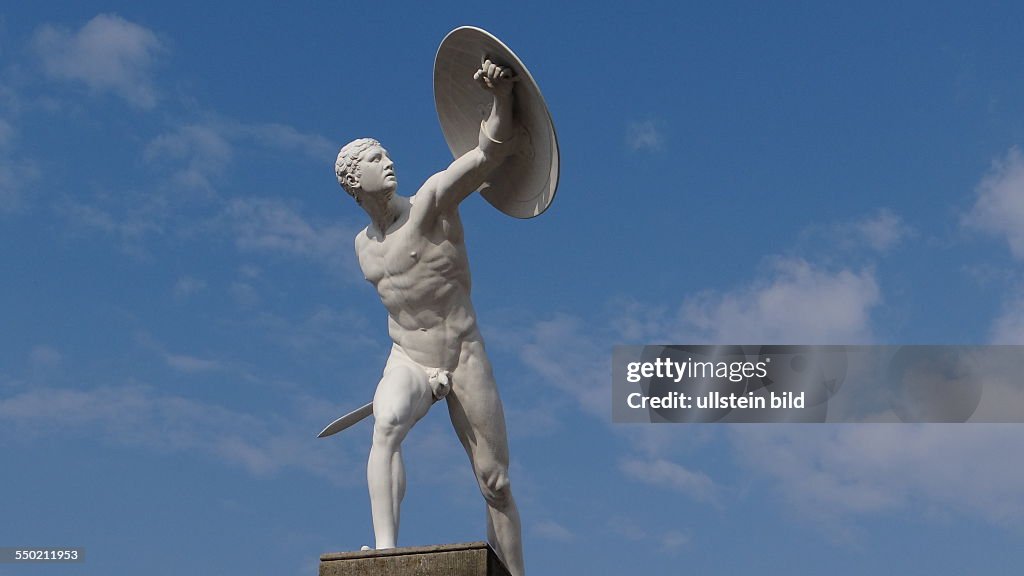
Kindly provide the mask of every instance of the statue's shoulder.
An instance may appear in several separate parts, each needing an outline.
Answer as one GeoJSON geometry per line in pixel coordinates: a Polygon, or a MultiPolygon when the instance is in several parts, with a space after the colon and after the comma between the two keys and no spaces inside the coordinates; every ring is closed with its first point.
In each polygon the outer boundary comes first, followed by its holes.
{"type": "Polygon", "coordinates": [[[422,208],[426,203],[435,201],[438,187],[438,182],[441,177],[441,172],[432,175],[419,187],[416,193],[409,197],[410,205],[415,206],[418,202],[422,208]]]}
{"type": "Polygon", "coordinates": [[[415,194],[409,197],[410,203],[410,220],[421,227],[425,224],[429,226],[436,222],[442,214],[439,206],[438,197],[443,191],[441,190],[444,172],[438,172],[429,177],[420,187],[415,194]]]}
{"type": "Polygon", "coordinates": [[[367,246],[370,241],[369,230],[369,225],[360,230],[354,237],[354,246],[357,257],[362,255],[365,251],[367,246]]]}

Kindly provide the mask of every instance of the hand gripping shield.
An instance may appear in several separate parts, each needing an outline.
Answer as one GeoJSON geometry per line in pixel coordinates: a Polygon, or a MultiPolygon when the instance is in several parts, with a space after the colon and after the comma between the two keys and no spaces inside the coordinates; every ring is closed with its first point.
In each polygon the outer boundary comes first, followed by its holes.
{"type": "Polygon", "coordinates": [[[492,172],[480,189],[481,195],[498,210],[517,218],[530,218],[540,215],[550,206],[557,188],[559,173],[559,154],[557,138],[549,111],[536,83],[523,63],[505,44],[484,30],[468,26],[455,29],[446,36],[439,47],[434,63],[434,98],[442,131],[454,158],[459,157],[477,146],[481,122],[489,115],[492,103],[491,95],[479,87],[473,78],[483,59],[487,58],[499,65],[510,67],[519,78],[514,87],[514,117],[520,128],[516,141],[517,150],[492,172]]]}

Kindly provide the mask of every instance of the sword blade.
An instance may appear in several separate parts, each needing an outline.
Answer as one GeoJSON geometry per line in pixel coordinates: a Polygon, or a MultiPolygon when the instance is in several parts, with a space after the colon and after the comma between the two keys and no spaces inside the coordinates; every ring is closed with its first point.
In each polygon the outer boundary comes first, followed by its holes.
{"type": "Polygon", "coordinates": [[[330,424],[319,433],[318,438],[323,438],[334,434],[344,430],[353,425],[361,421],[373,413],[373,403],[371,402],[339,418],[330,424]]]}

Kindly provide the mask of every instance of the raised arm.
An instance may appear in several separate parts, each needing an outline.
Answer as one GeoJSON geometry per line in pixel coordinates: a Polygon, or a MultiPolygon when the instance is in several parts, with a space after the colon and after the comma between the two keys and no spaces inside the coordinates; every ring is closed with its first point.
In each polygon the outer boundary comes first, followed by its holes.
{"type": "Polygon", "coordinates": [[[510,68],[497,65],[485,58],[474,78],[481,88],[491,93],[493,100],[490,115],[481,125],[478,146],[458,158],[445,170],[430,178],[417,198],[422,194],[430,212],[439,213],[455,207],[482,184],[490,173],[514,150],[512,141],[517,131],[513,114],[513,86],[517,78],[510,68]]]}

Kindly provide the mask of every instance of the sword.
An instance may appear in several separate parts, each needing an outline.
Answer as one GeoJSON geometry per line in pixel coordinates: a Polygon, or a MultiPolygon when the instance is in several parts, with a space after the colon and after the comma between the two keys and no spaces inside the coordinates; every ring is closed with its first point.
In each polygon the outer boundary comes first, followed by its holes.
{"type": "Polygon", "coordinates": [[[322,438],[329,436],[344,430],[361,421],[373,413],[373,403],[371,402],[335,420],[320,432],[317,437],[322,438]]]}

